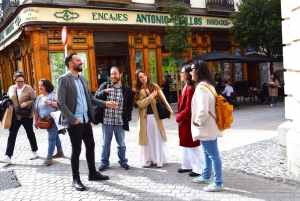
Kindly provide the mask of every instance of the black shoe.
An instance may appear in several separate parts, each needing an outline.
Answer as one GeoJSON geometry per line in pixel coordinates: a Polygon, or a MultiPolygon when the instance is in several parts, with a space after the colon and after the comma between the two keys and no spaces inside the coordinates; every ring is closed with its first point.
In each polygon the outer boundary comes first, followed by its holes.
{"type": "Polygon", "coordinates": [[[108,169],[108,166],[101,165],[99,168],[99,171],[102,172],[108,169]]]}
{"type": "Polygon", "coordinates": [[[178,173],[180,173],[189,172],[193,170],[191,169],[184,169],[180,168],[179,170],[178,168],[178,173]]]}
{"type": "Polygon", "coordinates": [[[129,165],[127,164],[122,164],[121,167],[126,170],[130,169],[129,168],[129,165]]]}
{"type": "Polygon", "coordinates": [[[75,179],[74,179],[72,184],[75,189],[79,191],[83,191],[86,190],[86,187],[84,186],[79,178],[75,179]]]}
{"type": "Polygon", "coordinates": [[[89,176],[88,180],[90,181],[105,180],[109,180],[110,179],[109,176],[103,175],[98,172],[94,173],[96,174],[90,175],[89,176]]]}
{"type": "Polygon", "coordinates": [[[192,177],[200,176],[200,174],[196,173],[192,171],[192,172],[189,173],[189,176],[192,177]]]}

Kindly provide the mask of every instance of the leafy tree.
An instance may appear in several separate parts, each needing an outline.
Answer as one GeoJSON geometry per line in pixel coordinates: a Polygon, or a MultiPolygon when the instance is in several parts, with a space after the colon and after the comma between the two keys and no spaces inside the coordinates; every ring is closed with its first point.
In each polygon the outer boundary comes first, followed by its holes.
{"type": "Polygon", "coordinates": [[[186,23],[186,18],[189,11],[189,9],[181,3],[177,1],[171,0],[165,4],[164,10],[168,12],[170,16],[168,19],[168,23],[166,26],[166,31],[168,34],[166,37],[167,43],[168,41],[168,45],[166,48],[170,53],[170,57],[174,59],[178,59],[181,58],[183,52],[187,51],[187,50],[190,46],[190,45],[187,39],[191,34],[190,30],[190,26],[186,23]]]}
{"type": "MultiPolygon", "coordinates": [[[[177,1],[171,0],[164,4],[164,10],[168,12],[169,14],[168,23],[166,26],[166,31],[168,34],[166,37],[166,42],[167,40],[168,44],[166,48],[170,53],[170,57],[176,61],[179,59],[180,61],[180,66],[182,66],[182,53],[187,51],[187,50],[190,46],[190,44],[187,39],[189,35],[190,36],[191,36],[190,27],[187,23],[187,15],[189,11],[189,8],[185,6],[181,3],[177,1]]],[[[178,87],[176,87],[177,89],[177,95],[179,99],[179,94],[178,87]]],[[[177,80],[177,76],[176,74],[176,78],[177,80]]]]}
{"type": "Polygon", "coordinates": [[[238,10],[231,19],[233,24],[233,25],[230,29],[232,36],[233,41],[237,43],[242,47],[246,48],[248,46],[254,47],[256,51],[264,52],[267,56],[282,55],[282,47],[281,10],[281,4],[280,0],[243,0],[243,2],[239,4],[237,3],[238,10]]]}

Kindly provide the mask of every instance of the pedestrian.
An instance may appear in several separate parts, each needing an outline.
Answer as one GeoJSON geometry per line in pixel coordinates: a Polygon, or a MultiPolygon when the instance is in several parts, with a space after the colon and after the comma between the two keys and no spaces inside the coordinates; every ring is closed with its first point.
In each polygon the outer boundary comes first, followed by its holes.
{"type": "MultiPolygon", "coordinates": [[[[53,92],[54,88],[53,84],[48,80],[46,79],[41,79],[39,82],[39,90],[41,94],[42,95],[38,96],[35,102],[35,120],[34,125],[38,130],[38,126],[37,122],[39,117],[43,119],[48,119],[52,118],[50,114],[52,112],[56,111],[58,107],[57,104],[57,97],[56,93],[53,92]]],[[[47,129],[48,135],[48,151],[46,159],[44,160],[44,164],[47,165],[51,165],[52,163],[52,158],[55,158],[64,157],[64,153],[63,152],[60,138],[58,134],[58,129],[55,123],[56,122],[53,122],[51,128],[47,129]],[[53,155],[55,147],[57,148],[57,154],[53,155]]]]}
{"type": "Polygon", "coordinates": [[[129,169],[128,160],[126,157],[125,131],[129,131],[129,121],[131,121],[133,106],[132,92],[129,86],[121,82],[122,74],[121,70],[118,66],[113,66],[110,71],[111,81],[102,83],[99,88],[97,92],[95,93],[95,97],[101,100],[106,101],[114,101],[118,104],[118,108],[106,108],[102,111],[100,111],[100,123],[102,123],[102,150],[99,171],[104,171],[108,168],[110,164],[109,160],[110,154],[111,142],[114,133],[117,144],[118,154],[119,160],[118,162],[123,169],[127,170],[129,169]]]}
{"type": "Polygon", "coordinates": [[[189,172],[190,177],[198,176],[203,173],[204,164],[203,153],[200,144],[200,140],[193,141],[191,131],[191,103],[193,95],[195,90],[194,86],[194,82],[190,74],[191,70],[191,66],[186,66],[182,68],[180,75],[182,80],[185,84],[185,85],[182,91],[182,94],[179,100],[178,105],[178,114],[176,117],[176,122],[178,123],[179,139],[179,145],[182,146],[182,165],[180,169],[178,169],[178,173],[189,172]]]}
{"type": "Polygon", "coordinates": [[[200,140],[204,156],[204,170],[202,176],[194,179],[193,178],[193,182],[198,183],[207,183],[207,184],[211,182],[211,174],[213,168],[214,176],[214,182],[203,188],[204,191],[220,191],[224,189],[222,177],[222,162],[220,156],[218,147],[217,138],[223,136],[222,130],[220,131],[216,122],[213,116],[216,116],[215,103],[216,105],[216,98],[207,87],[198,84],[204,84],[208,86],[213,91],[215,91],[215,81],[206,63],[203,61],[196,60],[192,66],[192,71],[191,72],[192,78],[197,84],[194,95],[192,101],[192,107],[191,128],[192,132],[193,140],[200,140]]]}
{"type": "Polygon", "coordinates": [[[170,85],[169,80],[168,82],[167,76],[164,76],[163,79],[162,87],[161,88],[164,94],[164,97],[165,95],[167,101],[169,102],[170,85]]]}
{"type": "Polygon", "coordinates": [[[8,95],[12,102],[14,109],[14,115],[11,126],[9,130],[9,134],[7,143],[6,152],[4,156],[0,158],[0,162],[11,164],[11,158],[13,155],[17,134],[21,125],[23,125],[27,135],[31,147],[32,153],[30,160],[37,159],[37,153],[36,153],[38,149],[35,134],[33,130],[33,111],[32,107],[34,102],[36,98],[36,95],[31,86],[25,84],[24,75],[22,72],[16,72],[14,76],[15,85],[10,86],[8,90],[8,95]],[[26,108],[31,110],[29,116],[22,116],[16,113],[18,107],[22,108],[26,108]]]}
{"type": "Polygon", "coordinates": [[[135,73],[134,96],[134,101],[138,106],[138,144],[140,145],[139,150],[139,161],[145,169],[149,167],[153,164],[151,163],[156,164],[158,168],[162,168],[164,163],[168,162],[170,157],[168,148],[166,143],[167,137],[163,123],[161,119],[159,118],[158,113],[156,106],[157,99],[163,102],[163,104],[167,107],[171,114],[169,118],[173,117],[173,112],[162,91],[158,85],[154,83],[152,83],[150,79],[143,70],[137,70],[135,73]]]}
{"type": "Polygon", "coordinates": [[[257,95],[256,95],[261,102],[261,104],[266,104],[267,100],[265,99],[267,99],[269,95],[268,94],[268,88],[267,84],[263,81],[261,81],[261,87],[257,95]]]}
{"type": "Polygon", "coordinates": [[[92,96],[88,88],[87,80],[78,73],[83,71],[82,65],[83,63],[79,56],[75,53],[70,53],[65,59],[65,64],[69,71],[58,79],[58,91],[57,95],[58,99],[58,103],[61,111],[60,123],[67,128],[72,146],[71,163],[73,181],[72,183],[76,190],[83,191],[86,189],[80,180],[79,169],[79,158],[81,151],[82,140],[85,144],[86,150],[86,157],[89,173],[88,179],[91,181],[98,180],[108,180],[109,176],[102,175],[96,171],[95,164],[95,153],[94,151],[95,145],[92,128],[90,122],[94,122],[93,105],[101,107],[109,107],[116,108],[117,104],[113,101],[105,102],[97,99],[92,96]]]}
{"type": "Polygon", "coordinates": [[[223,91],[221,93],[228,102],[230,102],[230,97],[232,92],[234,92],[233,87],[229,85],[228,81],[225,81],[224,83],[225,87],[223,91]]]}
{"type": "Polygon", "coordinates": [[[222,79],[219,73],[216,73],[215,76],[216,87],[215,87],[218,94],[220,94],[223,88],[223,86],[222,88],[223,83],[222,79]]]}
{"type": "Polygon", "coordinates": [[[270,105],[271,109],[275,104],[275,106],[277,105],[277,101],[278,91],[279,82],[274,73],[272,73],[270,77],[270,79],[267,84],[267,85],[269,88],[269,95],[271,98],[271,103],[270,105]]]}

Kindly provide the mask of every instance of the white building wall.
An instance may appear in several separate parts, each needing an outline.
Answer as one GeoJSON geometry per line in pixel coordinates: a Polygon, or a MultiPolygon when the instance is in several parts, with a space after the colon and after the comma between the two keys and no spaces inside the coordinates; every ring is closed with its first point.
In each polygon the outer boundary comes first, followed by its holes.
{"type": "Polygon", "coordinates": [[[283,49],[283,67],[287,70],[284,74],[285,86],[285,93],[287,96],[285,99],[285,116],[291,123],[291,128],[286,134],[286,143],[288,163],[288,169],[296,175],[300,175],[300,156],[299,152],[300,142],[300,92],[299,88],[300,72],[300,63],[298,59],[300,50],[300,35],[298,30],[300,26],[300,1],[290,0],[281,0],[281,8],[283,21],[282,22],[282,42],[286,45],[283,49]]]}

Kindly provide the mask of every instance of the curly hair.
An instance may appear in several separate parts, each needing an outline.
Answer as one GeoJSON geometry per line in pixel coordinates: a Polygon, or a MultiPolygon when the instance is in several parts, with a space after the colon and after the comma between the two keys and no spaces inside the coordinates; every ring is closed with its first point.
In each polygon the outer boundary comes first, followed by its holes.
{"type": "Polygon", "coordinates": [[[142,84],[139,79],[139,74],[142,73],[146,75],[147,77],[147,86],[151,94],[155,89],[155,88],[154,84],[153,84],[148,76],[143,70],[140,69],[135,72],[135,80],[133,92],[134,94],[134,102],[138,102],[136,101],[140,100],[140,92],[143,87],[142,84]]]}
{"type": "Polygon", "coordinates": [[[207,65],[203,60],[197,60],[193,62],[192,70],[193,69],[195,69],[195,78],[197,83],[199,83],[203,81],[208,83],[215,87],[216,83],[215,82],[214,76],[213,78],[212,74],[207,65]]]}
{"type": "Polygon", "coordinates": [[[42,79],[38,82],[42,82],[44,87],[46,88],[44,89],[48,92],[46,93],[51,93],[54,89],[54,87],[52,83],[47,79],[44,78],[42,79]]]}
{"type": "Polygon", "coordinates": [[[185,74],[186,72],[187,78],[187,85],[194,87],[195,84],[193,80],[192,81],[192,77],[190,73],[192,70],[191,66],[189,65],[185,66],[183,66],[182,69],[184,69],[185,74]]]}

